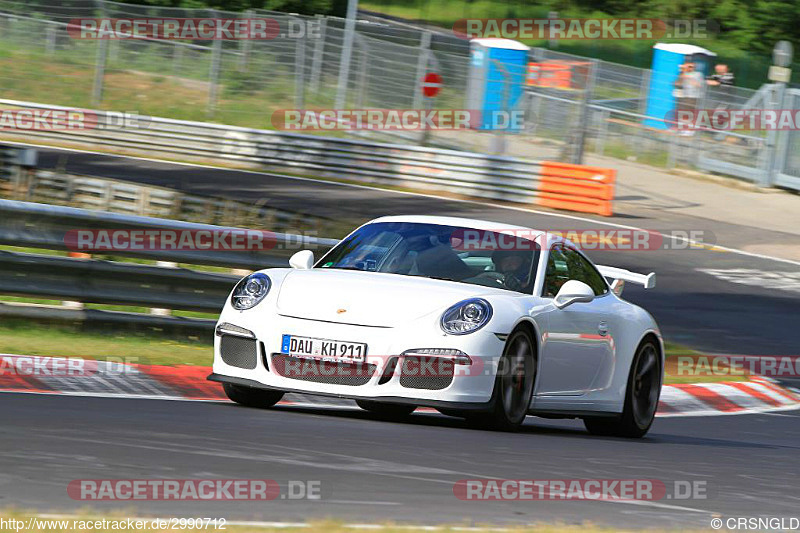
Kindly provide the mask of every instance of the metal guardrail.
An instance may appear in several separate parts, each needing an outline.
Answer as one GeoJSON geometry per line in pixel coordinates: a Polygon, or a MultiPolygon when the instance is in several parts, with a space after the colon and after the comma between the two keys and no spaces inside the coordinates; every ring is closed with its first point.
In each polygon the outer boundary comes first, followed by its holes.
{"type": "MultiPolygon", "coordinates": [[[[290,211],[270,205],[266,197],[252,203],[226,198],[185,194],[177,190],[102,177],[68,174],[59,170],[53,171],[28,167],[22,172],[15,156],[21,150],[0,145],[0,196],[9,199],[48,204],[63,205],[126,214],[184,220],[193,222],[242,227],[268,227],[275,231],[310,234],[318,234],[325,226],[334,223],[329,218],[298,211],[290,211]]],[[[24,152],[35,152],[34,148],[24,152]]]]}
{"type": "MultiPolygon", "coordinates": [[[[216,313],[220,311],[226,297],[240,276],[166,266],[4,251],[0,251],[0,294],[36,298],[74,301],[88,303],[146,307],[216,313]]],[[[140,230],[247,231],[235,228],[16,201],[0,200],[0,245],[65,251],[70,249],[65,237],[71,229],[106,230],[135,229],[140,230]]],[[[253,270],[268,267],[286,267],[291,254],[300,249],[311,249],[321,253],[336,244],[337,240],[272,232],[268,240],[276,246],[269,250],[115,250],[109,254],[197,265],[212,265],[253,270]]],[[[52,306],[26,306],[0,302],[0,316],[33,319],[123,324],[195,332],[208,332],[213,326],[213,320],[122,312],[60,308],[52,306]]]]}
{"type": "MultiPolygon", "coordinates": [[[[155,230],[203,230],[219,232],[230,231],[247,231],[238,228],[104,212],[68,207],[7,200],[0,200],[0,244],[14,246],[69,251],[65,238],[66,232],[73,229],[96,230],[138,229],[155,230]]],[[[269,240],[275,246],[268,250],[115,250],[112,254],[116,256],[127,256],[189,264],[221,266],[234,268],[255,269],[287,265],[288,256],[301,249],[326,250],[336,244],[338,240],[280,233],[270,233],[269,240]]]]}
{"type": "Polygon", "coordinates": [[[117,128],[113,126],[114,116],[102,111],[89,111],[21,101],[0,99],[0,105],[8,108],[75,111],[85,113],[92,118],[87,129],[4,131],[3,138],[53,146],[74,146],[139,155],[155,156],[176,160],[212,161],[291,174],[431,190],[443,190],[476,197],[532,204],[538,197],[540,162],[516,158],[485,155],[459,151],[317,136],[143,116],[128,117],[140,127],[117,128]]]}
{"type": "Polygon", "coordinates": [[[152,307],[208,312],[219,312],[232,287],[241,278],[236,276],[184,269],[96,260],[87,260],[54,256],[0,251],[0,293],[10,295],[103,304],[152,307]]]}

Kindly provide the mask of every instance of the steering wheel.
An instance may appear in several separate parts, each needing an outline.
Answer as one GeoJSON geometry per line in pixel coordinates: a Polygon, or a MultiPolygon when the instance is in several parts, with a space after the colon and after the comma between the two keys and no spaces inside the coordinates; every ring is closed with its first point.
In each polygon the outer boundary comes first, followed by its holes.
{"type": "Polygon", "coordinates": [[[484,271],[477,275],[476,278],[486,278],[495,281],[499,284],[503,284],[505,281],[505,275],[499,272],[493,271],[484,271]]]}

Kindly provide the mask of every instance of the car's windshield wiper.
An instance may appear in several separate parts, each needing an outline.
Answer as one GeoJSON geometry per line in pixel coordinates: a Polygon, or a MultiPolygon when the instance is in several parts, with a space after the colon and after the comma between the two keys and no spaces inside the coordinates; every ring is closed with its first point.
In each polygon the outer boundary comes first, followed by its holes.
{"type": "Polygon", "coordinates": [[[421,276],[430,279],[438,280],[451,281],[457,282],[461,280],[459,280],[452,278],[448,277],[436,276],[421,276]]]}
{"type": "Polygon", "coordinates": [[[333,269],[350,270],[363,271],[367,271],[363,269],[353,266],[330,266],[329,267],[325,267],[323,268],[333,269]]]}
{"type": "MultiPolygon", "coordinates": [[[[422,277],[430,279],[458,282],[461,281],[450,277],[438,276],[431,276],[418,274],[410,276],[417,277],[422,277]]],[[[377,272],[363,269],[353,266],[330,266],[323,268],[330,269],[351,270],[367,272],[377,272]]],[[[382,272],[389,274],[406,275],[410,274],[401,274],[394,272],[382,272]]]]}

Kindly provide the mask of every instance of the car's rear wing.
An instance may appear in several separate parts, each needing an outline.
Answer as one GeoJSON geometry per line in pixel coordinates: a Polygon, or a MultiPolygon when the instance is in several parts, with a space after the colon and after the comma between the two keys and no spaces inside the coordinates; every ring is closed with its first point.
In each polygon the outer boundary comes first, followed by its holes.
{"type": "Polygon", "coordinates": [[[605,277],[614,279],[611,286],[613,292],[619,296],[623,291],[625,282],[631,282],[642,286],[646,289],[651,289],[655,287],[656,283],[656,274],[652,272],[646,275],[632,272],[624,269],[601,265],[596,265],[599,271],[605,277]]]}

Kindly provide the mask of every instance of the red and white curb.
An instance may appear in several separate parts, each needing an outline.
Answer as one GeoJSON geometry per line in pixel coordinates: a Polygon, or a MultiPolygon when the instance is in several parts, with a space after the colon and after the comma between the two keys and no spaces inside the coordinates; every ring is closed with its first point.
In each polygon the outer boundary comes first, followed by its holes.
{"type": "MultiPolygon", "coordinates": [[[[208,382],[206,378],[211,372],[211,367],[142,365],[69,358],[0,354],[0,392],[12,392],[65,395],[196,401],[228,401],[219,383],[208,382]]],[[[662,390],[658,413],[662,417],[687,416],[704,416],[752,413],[800,408],[800,392],[784,387],[769,379],[754,376],[750,381],[700,384],[665,385],[662,390]]],[[[279,405],[310,408],[358,409],[354,401],[299,394],[287,394],[279,405]]],[[[429,408],[420,408],[419,411],[436,412],[429,408]]]]}
{"type": "Polygon", "coordinates": [[[753,413],[800,408],[800,393],[792,389],[784,387],[771,379],[754,376],[749,381],[694,384],[665,385],[662,390],[659,406],[658,415],[663,417],[676,416],[715,416],[725,414],[753,413]]]}

